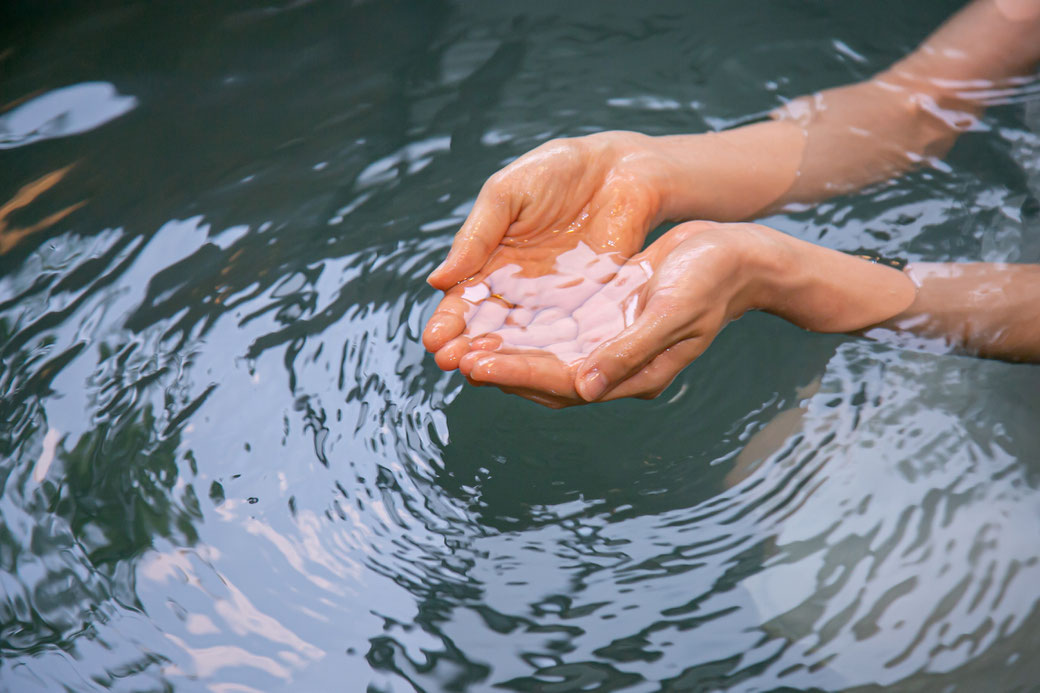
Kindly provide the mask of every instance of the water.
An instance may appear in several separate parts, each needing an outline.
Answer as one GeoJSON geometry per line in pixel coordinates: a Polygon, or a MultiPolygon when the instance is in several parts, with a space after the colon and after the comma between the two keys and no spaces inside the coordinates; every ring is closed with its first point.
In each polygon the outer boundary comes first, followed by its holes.
{"type": "MultiPolygon", "coordinates": [[[[1036,689],[1038,648],[1040,373],[1037,368],[917,352],[849,338],[807,334],[765,315],[736,322],[661,398],[553,412],[440,372],[417,340],[438,297],[421,281],[441,258],[486,175],[548,138],[618,128],[661,134],[725,127],[801,93],[865,77],[905,53],[955,8],[949,3],[817,4],[557,3],[513,5],[461,2],[110,3],[12,3],[0,10],[0,410],[0,686],[3,690],[604,691],[800,689],[1010,691],[1036,689]]],[[[1040,261],[1038,113],[1034,104],[991,109],[987,131],[964,136],[944,168],[768,222],[806,240],[918,259],[1040,261]]]]}

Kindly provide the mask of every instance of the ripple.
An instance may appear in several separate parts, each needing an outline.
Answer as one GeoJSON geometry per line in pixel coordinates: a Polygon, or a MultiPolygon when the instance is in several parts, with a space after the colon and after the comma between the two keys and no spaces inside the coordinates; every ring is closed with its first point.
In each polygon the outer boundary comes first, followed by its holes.
{"type": "Polygon", "coordinates": [[[112,84],[105,82],[85,82],[49,91],[21,103],[0,116],[0,150],[25,146],[39,141],[80,134],[97,128],[133,110],[139,103],[134,96],[121,96],[112,84]]]}
{"type": "MultiPolygon", "coordinates": [[[[15,93],[30,95],[0,115],[1,163],[15,175],[5,192],[0,300],[0,644],[5,684],[15,689],[319,690],[344,684],[375,690],[687,690],[1027,688],[1035,681],[1038,490],[1036,369],[907,351],[840,337],[809,335],[767,315],[735,322],[662,399],[550,413],[439,371],[418,342],[437,297],[422,281],[442,257],[488,173],[548,138],[613,128],[662,133],[726,127],[808,90],[856,79],[880,68],[939,21],[942,10],[891,5],[885,31],[872,34],[862,8],[776,7],[767,13],[674,5],[636,16],[616,8],[516,8],[387,2],[355,4],[297,3],[254,13],[214,6],[201,16],[160,6],[67,12],[13,38],[15,48],[0,55],[15,93]]],[[[986,129],[965,137],[944,168],[769,222],[809,240],[927,259],[1031,259],[1036,253],[1037,136],[1007,107],[986,114],[986,129]]]]}

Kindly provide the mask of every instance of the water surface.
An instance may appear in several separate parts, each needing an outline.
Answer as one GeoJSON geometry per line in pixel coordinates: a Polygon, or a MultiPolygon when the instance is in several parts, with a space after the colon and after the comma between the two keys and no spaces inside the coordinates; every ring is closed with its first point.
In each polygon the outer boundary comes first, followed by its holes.
{"type": "MultiPolygon", "coordinates": [[[[769,316],[752,315],[733,325],[660,399],[553,412],[440,372],[417,339],[438,297],[422,281],[441,258],[486,176],[548,138],[619,128],[660,134],[724,128],[806,92],[866,77],[907,52],[958,5],[954,3],[559,3],[373,2],[178,3],[10,4],[0,11],[0,684],[3,690],[432,691],[876,690],[1029,691],[1037,682],[1040,497],[1040,370],[803,332],[769,316]]],[[[990,109],[984,131],[963,137],[943,167],[768,222],[805,240],[922,260],[1040,261],[1040,112],[1029,102],[990,109]]]]}

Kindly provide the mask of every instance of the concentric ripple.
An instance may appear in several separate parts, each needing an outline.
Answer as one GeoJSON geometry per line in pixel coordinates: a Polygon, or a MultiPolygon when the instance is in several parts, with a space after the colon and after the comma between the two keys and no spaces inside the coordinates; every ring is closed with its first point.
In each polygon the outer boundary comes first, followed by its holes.
{"type": "MultiPolygon", "coordinates": [[[[424,284],[490,172],[548,138],[618,128],[657,134],[727,127],[804,92],[865,77],[913,45],[951,8],[892,2],[880,7],[795,5],[752,11],[729,4],[515,6],[391,1],[360,3],[107,3],[44,15],[24,3],[0,15],[0,493],[0,690],[427,691],[1024,690],[1037,682],[1040,491],[1040,371],[807,333],[762,314],[739,320],[660,399],[552,412],[437,370],[418,339],[438,296],[424,284]]],[[[1040,261],[1040,122],[1029,80],[953,151],[947,166],[768,222],[807,240],[919,259],[1040,261]]]]}

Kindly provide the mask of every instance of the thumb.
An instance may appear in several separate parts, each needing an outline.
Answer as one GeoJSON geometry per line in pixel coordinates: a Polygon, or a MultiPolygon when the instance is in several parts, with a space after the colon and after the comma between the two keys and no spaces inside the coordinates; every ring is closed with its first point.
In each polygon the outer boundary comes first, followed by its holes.
{"type": "Polygon", "coordinates": [[[682,339],[683,320],[681,311],[673,298],[658,294],[651,297],[643,311],[633,323],[614,338],[600,345],[586,359],[577,374],[575,387],[579,395],[587,401],[597,400],[609,391],[642,370],[647,364],[664,351],[682,339]]]}
{"type": "Polygon", "coordinates": [[[455,237],[447,257],[428,277],[428,283],[435,288],[445,290],[478,272],[501,242],[514,218],[511,197],[492,193],[489,184],[485,184],[465,222],[455,237]]]}

